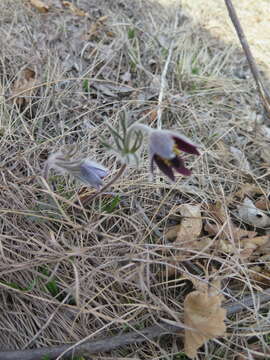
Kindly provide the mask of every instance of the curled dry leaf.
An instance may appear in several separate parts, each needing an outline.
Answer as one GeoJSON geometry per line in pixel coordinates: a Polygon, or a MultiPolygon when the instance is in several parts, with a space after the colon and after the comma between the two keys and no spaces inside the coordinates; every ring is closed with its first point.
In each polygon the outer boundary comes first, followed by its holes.
{"type": "Polygon", "coordinates": [[[220,289],[220,282],[216,281],[209,289],[202,289],[194,291],[187,295],[184,302],[184,324],[190,329],[185,329],[185,353],[191,358],[195,357],[200,346],[202,346],[208,340],[225,334],[226,328],[224,321],[226,316],[226,310],[221,307],[223,296],[218,293],[220,289]]]}
{"type": "Polygon", "coordinates": [[[48,12],[50,7],[50,6],[44,3],[43,1],[39,0],[30,0],[30,4],[38,10],[39,12],[44,13],[48,12]]]}
{"type": "Polygon", "coordinates": [[[19,106],[30,102],[32,93],[33,93],[33,88],[36,82],[36,72],[29,68],[24,68],[26,69],[22,70],[18,78],[15,82],[12,88],[12,97],[14,98],[14,102],[19,106]]]}
{"type": "Polygon", "coordinates": [[[83,10],[82,10],[78,8],[72,3],[69,1],[63,1],[62,3],[65,7],[69,8],[69,9],[74,15],[81,16],[89,16],[89,14],[83,10]]]}
{"type": "Polygon", "coordinates": [[[246,197],[244,200],[242,205],[238,207],[238,216],[239,216],[241,220],[257,227],[264,228],[266,228],[270,226],[270,217],[268,216],[262,211],[256,207],[250,199],[246,197]]]}

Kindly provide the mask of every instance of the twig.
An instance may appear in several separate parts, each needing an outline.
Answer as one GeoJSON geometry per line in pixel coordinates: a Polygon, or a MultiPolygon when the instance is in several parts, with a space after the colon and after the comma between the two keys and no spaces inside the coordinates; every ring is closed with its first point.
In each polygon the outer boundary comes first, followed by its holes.
{"type": "MultiPolygon", "coordinates": [[[[161,77],[160,91],[159,94],[158,102],[157,121],[157,128],[160,129],[162,128],[162,118],[161,120],[162,114],[162,103],[164,94],[164,90],[166,85],[166,77],[168,69],[169,64],[171,60],[173,48],[174,46],[174,41],[172,38],[170,45],[167,58],[163,70],[161,77]]],[[[174,26],[174,32],[175,32],[177,27],[178,21],[178,16],[176,15],[174,26]]]]}
{"type": "Polygon", "coordinates": [[[98,191],[92,195],[88,196],[87,198],[82,201],[82,202],[84,206],[87,202],[91,201],[101,194],[103,193],[113,184],[121,177],[125,170],[127,166],[126,164],[123,164],[117,173],[114,178],[105,185],[98,191]]]}
{"type": "MultiPolygon", "coordinates": [[[[88,341],[79,345],[71,350],[67,350],[77,345],[76,344],[62,345],[54,347],[50,347],[26,350],[10,351],[0,352],[0,360],[41,360],[46,356],[51,360],[55,359],[59,357],[63,359],[69,359],[73,356],[81,356],[110,351],[119,347],[135,343],[138,344],[148,340],[152,340],[165,334],[176,334],[184,330],[181,327],[163,322],[144,329],[139,332],[137,331],[133,331],[128,333],[106,338],[102,340],[96,340],[88,341]],[[60,355],[65,352],[63,356],[60,355]]],[[[254,303],[254,297],[248,295],[242,299],[239,303],[234,302],[226,306],[227,311],[227,315],[231,315],[251,307],[254,303]]],[[[256,298],[260,304],[260,308],[267,306],[270,299],[270,289],[266,289],[263,294],[257,294],[256,298]]]]}
{"type": "Polygon", "coordinates": [[[242,27],[239,20],[234,7],[231,0],[225,0],[226,7],[227,7],[230,18],[233,24],[240,42],[241,44],[247,59],[251,72],[256,83],[256,86],[259,93],[264,106],[264,109],[270,118],[270,95],[268,91],[265,87],[260,76],[259,71],[254,58],[251,51],[247,40],[242,27]]]}
{"type": "MultiPolygon", "coordinates": [[[[168,333],[174,333],[180,330],[178,327],[164,323],[160,323],[145,329],[139,332],[134,331],[129,333],[115,336],[101,340],[91,341],[80,345],[63,355],[63,359],[69,359],[73,356],[80,356],[109,351],[125,345],[144,342],[144,341],[153,339],[161,335],[168,333]]],[[[65,345],[54,347],[43,348],[28,350],[4,352],[0,352],[0,360],[42,360],[42,357],[47,356],[50,360],[56,358],[69,349],[73,344],[65,345]]]]}

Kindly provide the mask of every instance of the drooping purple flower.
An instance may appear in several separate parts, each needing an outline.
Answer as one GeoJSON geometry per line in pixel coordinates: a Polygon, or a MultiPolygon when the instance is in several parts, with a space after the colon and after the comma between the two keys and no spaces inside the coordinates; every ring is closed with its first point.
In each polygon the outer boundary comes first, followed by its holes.
{"type": "Polygon", "coordinates": [[[73,176],[84,184],[92,186],[98,190],[102,187],[103,183],[102,179],[108,175],[109,175],[109,171],[104,167],[100,164],[93,161],[87,158],[78,158],[74,159],[70,158],[75,154],[75,151],[69,149],[65,151],[62,150],[55,153],[51,154],[46,162],[44,172],[47,178],[48,171],[52,168],[58,171],[61,175],[68,174],[73,176]]]}
{"type": "Polygon", "coordinates": [[[99,190],[102,186],[103,182],[102,181],[103,178],[109,175],[109,171],[101,165],[95,162],[88,159],[85,159],[81,164],[78,172],[75,176],[84,183],[90,185],[99,190]]]}
{"type": "Polygon", "coordinates": [[[191,175],[191,171],[187,168],[185,166],[183,159],[178,155],[183,152],[196,155],[200,155],[199,151],[198,151],[196,146],[186,137],[175,132],[167,130],[151,130],[149,137],[149,149],[151,168],[152,173],[154,169],[154,164],[167,176],[173,181],[175,181],[174,170],[179,173],[183,175],[187,176],[191,175]]]}

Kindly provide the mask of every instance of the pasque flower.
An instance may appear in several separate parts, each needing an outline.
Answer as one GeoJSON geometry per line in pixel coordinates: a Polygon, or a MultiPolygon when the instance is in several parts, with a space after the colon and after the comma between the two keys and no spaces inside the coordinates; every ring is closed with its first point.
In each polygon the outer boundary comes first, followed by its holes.
{"type": "Polygon", "coordinates": [[[150,131],[149,136],[149,149],[151,168],[152,173],[154,169],[154,164],[167,176],[173,181],[175,181],[174,170],[183,175],[188,176],[192,173],[187,167],[186,169],[183,159],[179,155],[183,152],[196,155],[200,155],[200,154],[196,147],[188,138],[173,131],[165,130],[159,130],[155,129],[150,131]]]}
{"type": "Polygon", "coordinates": [[[62,150],[57,152],[50,155],[46,163],[44,171],[46,176],[49,170],[52,168],[56,170],[62,174],[69,174],[73,176],[84,184],[89,185],[99,190],[103,184],[102,179],[107,176],[109,172],[106,168],[99,164],[87,158],[80,158],[72,159],[78,149],[70,147],[72,148],[62,150]]]}

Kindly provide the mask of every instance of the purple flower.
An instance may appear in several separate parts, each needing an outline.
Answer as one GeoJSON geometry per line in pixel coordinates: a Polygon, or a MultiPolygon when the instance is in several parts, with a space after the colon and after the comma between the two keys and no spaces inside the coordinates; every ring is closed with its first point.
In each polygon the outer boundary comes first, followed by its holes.
{"type": "Polygon", "coordinates": [[[91,185],[98,190],[102,187],[103,181],[102,183],[102,179],[108,175],[109,175],[109,171],[101,165],[93,161],[91,161],[87,159],[85,159],[80,165],[78,173],[74,176],[76,177],[82,182],[88,185],[90,184],[91,185]]]}
{"type": "Polygon", "coordinates": [[[179,155],[181,151],[187,153],[196,155],[200,155],[199,151],[198,151],[196,146],[190,140],[184,136],[172,131],[166,130],[151,130],[149,137],[149,149],[151,168],[152,173],[153,171],[155,163],[161,171],[173,181],[175,181],[175,178],[173,170],[183,175],[187,176],[191,175],[191,171],[187,168],[185,166],[183,159],[179,155]]]}
{"type": "Polygon", "coordinates": [[[64,149],[57,152],[51,154],[46,162],[44,170],[44,175],[47,179],[49,170],[53,168],[57,171],[62,175],[69,174],[73,176],[84,184],[92,186],[98,190],[102,187],[103,183],[102,179],[108,175],[109,175],[109,171],[104,167],[100,164],[93,161],[87,158],[83,158],[71,159],[76,153],[76,149],[70,148],[72,149],[64,149]]]}

